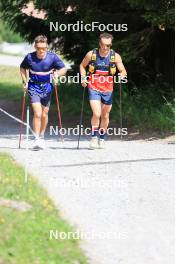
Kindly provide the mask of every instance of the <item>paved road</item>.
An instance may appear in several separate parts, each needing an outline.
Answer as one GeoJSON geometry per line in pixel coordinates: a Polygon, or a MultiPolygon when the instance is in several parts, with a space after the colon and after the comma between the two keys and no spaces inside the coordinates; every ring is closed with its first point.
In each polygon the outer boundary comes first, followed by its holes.
{"type": "Polygon", "coordinates": [[[34,176],[38,178],[41,184],[47,189],[49,194],[54,200],[61,210],[62,215],[71,223],[88,237],[83,241],[82,246],[89,258],[89,264],[162,264],[175,262],[175,230],[174,226],[175,222],[175,145],[169,145],[163,141],[150,142],[138,141],[108,141],[107,145],[105,150],[96,150],[92,151],[88,149],[88,140],[81,141],[80,150],[76,150],[76,141],[72,138],[67,138],[64,143],[58,141],[56,137],[47,137],[47,150],[34,153],[30,148],[28,152],[24,149],[26,141],[23,141],[23,149],[18,150],[17,126],[15,122],[12,122],[0,113],[0,120],[3,120],[3,125],[0,121],[0,151],[6,151],[12,155],[17,161],[24,165],[28,159],[28,169],[34,176]]]}
{"type": "MultiPolygon", "coordinates": [[[[23,148],[18,151],[18,125],[0,113],[0,151],[5,151],[9,153],[19,162],[24,165],[28,164],[28,169],[40,182],[48,191],[50,195],[61,210],[62,215],[72,223],[79,230],[84,233],[88,237],[83,240],[82,246],[89,258],[89,264],[154,264],[175,263],[175,257],[174,249],[175,245],[175,230],[174,226],[175,220],[175,145],[169,145],[164,141],[147,142],[143,141],[108,141],[106,150],[100,150],[90,151],[88,148],[88,142],[85,138],[81,143],[80,150],[76,150],[76,142],[74,138],[68,137],[64,143],[58,141],[56,137],[47,137],[47,150],[34,153],[30,148],[28,152],[24,149],[25,145],[25,141],[23,141],[23,148]]],[[[0,64],[14,66],[18,66],[23,57],[0,55],[0,64]]],[[[6,103],[1,100],[0,107],[5,107],[6,103]]],[[[13,114],[20,115],[13,110],[13,114]]]]}

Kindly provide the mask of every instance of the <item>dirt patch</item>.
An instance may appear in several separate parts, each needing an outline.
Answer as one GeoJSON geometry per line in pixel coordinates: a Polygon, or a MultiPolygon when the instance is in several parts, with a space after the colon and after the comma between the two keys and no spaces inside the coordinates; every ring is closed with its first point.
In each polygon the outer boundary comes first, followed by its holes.
{"type": "Polygon", "coordinates": [[[16,201],[12,200],[4,199],[0,198],[0,206],[6,207],[14,209],[18,211],[25,212],[31,208],[31,205],[30,205],[25,202],[16,201]]]}

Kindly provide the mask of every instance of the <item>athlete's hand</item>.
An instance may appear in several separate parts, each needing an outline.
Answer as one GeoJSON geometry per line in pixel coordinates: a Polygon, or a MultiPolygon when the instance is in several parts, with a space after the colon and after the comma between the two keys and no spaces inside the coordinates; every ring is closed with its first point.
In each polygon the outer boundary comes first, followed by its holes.
{"type": "Polygon", "coordinates": [[[81,84],[85,89],[87,86],[87,81],[86,77],[81,76],[81,84]]]}
{"type": "Polygon", "coordinates": [[[127,77],[127,75],[124,75],[118,74],[119,80],[119,82],[123,83],[127,83],[128,82],[127,77]]]}
{"type": "Polygon", "coordinates": [[[28,87],[28,83],[23,81],[22,84],[22,88],[24,92],[27,92],[28,87]]]}
{"type": "Polygon", "coordinates": [[[84,88],[88,87],[87,86],[87,82],[86,81],[82,81],[81,83],[84,88]]]}
{"type": "Polygon", "coordinates": [[[55,71],[53,74],[53,80],[54,84],[57,84],[58,82],[58,78],[59,76],[57,72],[55,71]]]}

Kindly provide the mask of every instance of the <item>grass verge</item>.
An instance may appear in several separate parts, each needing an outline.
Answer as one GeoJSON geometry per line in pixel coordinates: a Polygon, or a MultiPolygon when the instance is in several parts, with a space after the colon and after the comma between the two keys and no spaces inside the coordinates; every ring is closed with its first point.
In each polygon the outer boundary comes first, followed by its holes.
{"type": "Polygon", "coordinates": [[[27,212],[20,212],[13,209],[0,206],[0,262],[8,264],[55,264],[85,264],[88,262],[79,248],[78,240],[73,239],[65,240],[61,239],[57,240],[54,239],[50,240],[49,236],[50,230],[57,230],[60,232],[69,232],[73,231],[72,227],[59,216],[59,212],[55,207],[52,201],[48,197],[45,191],[38,186],[37,181],[30,176],[27,184],[24,183],[24,169],[16,164],[12,158],[5,154],[0,153],[0,198],[9,199],[19,201],[24,201],[33,207],[27,212]]]}

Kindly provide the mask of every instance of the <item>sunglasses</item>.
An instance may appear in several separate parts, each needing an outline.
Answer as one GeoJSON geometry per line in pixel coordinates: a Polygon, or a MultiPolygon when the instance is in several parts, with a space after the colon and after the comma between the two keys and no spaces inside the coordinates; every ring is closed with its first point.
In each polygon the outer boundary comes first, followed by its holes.
{"type": "Polygon", "coordinates": [[[47,50],[47,47],[36,47],[35,46],[36,50],[40,51],[43,50],[43,51],[47,50]]]}
{"type": "Polygon", "coordinates": [[[100,42],[101,47],[102,46],[107,46],[105,47],[109,48],[113,45],[111,44],[103,44],[100,42]]]}

